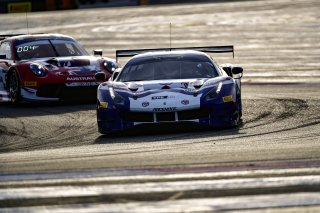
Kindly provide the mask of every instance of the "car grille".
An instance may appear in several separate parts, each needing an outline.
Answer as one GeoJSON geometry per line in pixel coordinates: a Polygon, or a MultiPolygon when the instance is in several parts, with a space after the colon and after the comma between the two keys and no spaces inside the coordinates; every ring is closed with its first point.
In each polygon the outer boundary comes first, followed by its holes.
{"type": "Polygon", "coordinates": [[[133,122],[153,122],[154,118],[153,117],[153,113],[141,112],[121,112],[120,115],[123,120],[133,122]]]}
{"type": "Polygon", "coordinates": [[[73,87],[68,87],[63,84],[58,84],[56,85],[42,85],[37,91],[37,96],[41,97],[54,98],[58,98],[61,100],[67,101],[80,100],[96,100],[97,88],[97,86],[93,86],[73,87]]]}
{"type": "Polygon", "coordinates": [[[156,112],[158,113],[152,112],[131,112],[127,111],[121,112],[120,113],[121,118],[125,121],[134,122],[163,122],[182,121],[193,120],[202,118],[206,118],[209,117],[210,113],[210,109],[195,109],[193,110],[188,110],[173,112],[156,112]]]}

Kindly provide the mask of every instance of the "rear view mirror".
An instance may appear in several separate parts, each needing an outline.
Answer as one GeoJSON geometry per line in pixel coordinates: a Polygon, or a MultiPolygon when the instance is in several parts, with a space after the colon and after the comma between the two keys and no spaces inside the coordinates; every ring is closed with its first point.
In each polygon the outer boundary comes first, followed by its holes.
{"type": "Polygon", "coordinates": [[[103,50],[101,49],[95,49],[97,50],[93,50],[94,57],[95,56],[102,56],[103,54],[103,50]]]}
{"type": "Polygon", "coordinates": [[[232,76],[233,74],[235,79],[236,77],[238,79],[242,77],[243,73],[243,68],[241,67],[233,67],[231,71],[232,71],[232,76]]]}

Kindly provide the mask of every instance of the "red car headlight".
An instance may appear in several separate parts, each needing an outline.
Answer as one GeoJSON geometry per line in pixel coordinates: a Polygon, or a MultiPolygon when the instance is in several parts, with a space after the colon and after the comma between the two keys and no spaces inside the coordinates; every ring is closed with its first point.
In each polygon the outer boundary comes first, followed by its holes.
{"type": "Polygon", "coordinates": [[[46,71],[41,65],[37,64],[30,64],[30,68],[31,72],[35,74],[35,75],[39,77],[43,77],[46,76],[47,72],[46,71]]]}

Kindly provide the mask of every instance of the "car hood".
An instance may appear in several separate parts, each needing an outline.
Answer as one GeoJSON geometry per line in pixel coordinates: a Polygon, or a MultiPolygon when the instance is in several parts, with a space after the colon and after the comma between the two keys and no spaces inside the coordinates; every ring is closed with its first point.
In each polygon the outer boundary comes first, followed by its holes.
{"type": "Polygon", "coordinates": [[[130,91],[136,93],[141,93],[149,91],[166,90],[183,90],[187,92],[192,92],[206,88],[216,84],[222,81],[230,79],[227,77],[221,76],[219,77],[207,79],[187,79],[165,80],[146,81],[130,82],[112,82],[110,86],[111,86],[117,91],[130,91]]]}
{"type": "MultiPolygon", "coordinates": [[[[213,89],[218,87],[221,84],[233,84],[232,78],[225,76],[220,76],[215,78],[205,79],[186,79],[170,80],[148,81],[124,82],[113,82],[111,81],[102,83],[99,87],[98,97],[100,101],[108,103],[112,108],[114,103],[118,109],[134,111],[153,112],[162,112],[182,110],[193,109],[199,108],[201,103],[202,97],[213,89]],[[115,103],[111,99],[115,100],[113,96],[117,97],[125,102],[121,105],[115,103]]],[[[221,102],[221,99],[217,100],[221,102]]]]}
{"type": "Polygon", "coordinates": [[[29,62],[32,63],[36,63],[41,65],[48,71],[52,73],[54,73],[58,75],[80,75],[84,76],[93,75],[98,72],[99,72],[101,68],[100,67],[99,59],[95,57],[91,56],[80,56],[76,57],[58,57],[42,59],[37,59],[29,62]]]}

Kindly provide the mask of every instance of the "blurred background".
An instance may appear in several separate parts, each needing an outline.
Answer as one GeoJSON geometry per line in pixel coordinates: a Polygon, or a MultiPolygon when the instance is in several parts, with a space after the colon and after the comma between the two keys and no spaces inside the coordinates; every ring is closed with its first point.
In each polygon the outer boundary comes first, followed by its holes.
{"type": "MultiPolygon", "coordinates": [[[[57,10],[73,9],[84,8],[104,7],[121,6],[135,6],[140,5],[161,4],[184,3],[192,3],[195,1],[189,0],[0,0],[0,12],[3,13],[28,12],[40,11],[57,10]]],[[[196,2],[223,2],[226,0],[199,0],[196,2]]]]}
{"type": "Polygon", "coordinates": [[[200,1],[178,0],[171,1],[165,0],[78,0],[1,0],[0,29],[0,34],[23,33],[59,33],[69,35],[75,38],[91,53],[95,49],[103,49],[105,56],[115,58],[115,49],[147,48],[168,47],[171,39],[172,47],[178,47],[224,45],[235,45],[235,59],[229,54],[216,54],[212,56],[220,63],[234,63],[243,65],[245,72],[244,82],[274,81],[290,83],[299,82],[320,82],[320,36],[319,32],[320,8],[320,1],[316,0],[246,0],[223,0],[200,1]],[[26,13],[22,11],[38,11],[47,10],[49,11],[31,12],[26,13]],[[61,9],[80,8],[73,10],[63,10],[61,9]],[[23,12],[21,13],[6,13],[8,12],[23,12]]]}

